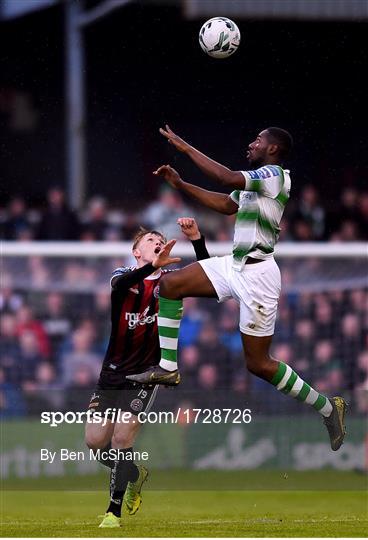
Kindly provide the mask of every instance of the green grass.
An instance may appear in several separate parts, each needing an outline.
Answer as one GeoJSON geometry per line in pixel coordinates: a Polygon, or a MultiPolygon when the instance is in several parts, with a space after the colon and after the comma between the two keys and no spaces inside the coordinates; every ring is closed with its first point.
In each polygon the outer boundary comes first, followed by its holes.
{"type": "Polygon", "coordinates": [[[149,483],[154,489],[146,489],[143,495],[144,503],[136,516],[124,516],[122,529],[115,530],[98,530],[98,515],[104,512],[108,498],[106,491],[88,491],[26,490],[26,485],[19,489],[3,491],[1,500],[2,536],[13,537],[226,537],[364,537],[368,526],[366,480],[362,475],[328,471],[304,473],[289,472],[287,476],[275,471],[242,471],[235,473],[246,487],[245,491],[226,490],[226,481],[229,485],[234,483],[233,472],[193,472],[173,471],[172,473],[156,472],[149,483]],[[206,488],[205,477],[213,489],[191,490],[174,489],[182,480],[183,485],[189,486],[188,479],[198,481],[198,487],[206,488]],[[173,484],[164,491],[156,489],[160,476],[166,476],[173,484]],[[217,479],[217,489],[213,486],[217,479]],[[303,484],[307,486],[303,492],[303,484]]]}

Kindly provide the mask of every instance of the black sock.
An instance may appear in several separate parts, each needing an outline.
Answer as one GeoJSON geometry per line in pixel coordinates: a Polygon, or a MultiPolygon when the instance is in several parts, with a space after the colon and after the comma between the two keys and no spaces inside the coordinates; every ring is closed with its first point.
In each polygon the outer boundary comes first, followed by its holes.
{"type": "Polygon", "coordinates": [[[138,479],[139,473],[137,466],[134,463],[132,459],[127,459],[127,457],[130,453],[133,454],[133,447],[119,451],[124,453],[124,458],[115,461],[114,466],[111,470],[110,479],[110,504],[106,512],[111,512],[119,518],[121,515],[121,507],[126,487],[129,481],[134,482],[138,479]]]}

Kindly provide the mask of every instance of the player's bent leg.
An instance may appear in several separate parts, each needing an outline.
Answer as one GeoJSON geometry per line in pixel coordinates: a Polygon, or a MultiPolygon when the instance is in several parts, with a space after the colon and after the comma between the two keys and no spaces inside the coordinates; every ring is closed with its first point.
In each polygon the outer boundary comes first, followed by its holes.
{"type": "MultiPolygon", "coordinates": [[[[122,502],[126,513],[132,515],[136,513],[142,504],[141,492],[143,484],[148,479],[148,471],[144,466],[140,465],[136,466],[132,460],[126,462],[124,470],[117,471],[115,480],[120,490],[124,489],[122,502]],[[121,482],[117,475],[120,474],[124,477],[121,482]]],[[[127,456],[128,451],[133,452],[133,445],[141,425],[137,416],[132,415],[131,420],[127,426],[116,425],[113,437],[112,446],[115,448],[124,448],[127,456]]],[[[116,494],[112,494],[112,498],[116,501],[116,494]]],[[[117,495],[121,498],[121,494],[117,495]]]]}
{"type": "Polygon", "coordinates": [[[216,292],[211,282],[207,276],[200,263],[196,262],[176,271],[167,274],[160,280],[160,297],[163,297],[167,299],[173,299],[180,300],[186,297],[200,297],[217,298],[216,292]]]}
{"type": "MultiPolygon", "coordinates": [[[[135,465],[133,457],[133,446],[140,427],[139,419],[134,415],[131,415],[130,419],[124,422],[120,421],[115,423],[114,431],[111,442],[112,448],[118,450],[118,456],[111,471],[110,478],[110,502],[105,514],[104,521],[111,514],[120,519],[121,517],[121,510],[126,490],[129,482],[134,483],[139,479],[140,472],[139,468],[135,465]]],[[[141,499],[137,504],[136,512],[141,504],[141,499]]]]}
{"type": "Polygon", "coordinates": [[[161,359],[158,366],[154,366],[142,373],[127,376],[128,379],[144,384],[162,384],[168,386],[175,386],[179,384],[180,380],[180,375],[177,364],[177,353],[180,324],[183,314],[183,303],[182,299],[186,297],[202,297],[217,298],[216,292],[210,280],[199,263],[194,263],[182,269],[168,274],[163,277],[160,282],[160,288],[158,322],[159,335],[161,351],[161,359]]]}
{"type": "Polygon", "coordinates": [[[273,336],[259,336],[247,335],[241,332],[243,347],[247,369],[253,374],[269,382],[270,382],[277,371],[279,363],[270,356],[269,352],[273,336]]]}
{"type": "Polygon", "coordinates": [[[248,335],[241,333],[246,364],[249,371],[272,384],[278,390],[302,402],[309,404],[322,415],[329,434],[331,447],[332,450],[338,450],[343,443],[346,431],[344,421],[347,405],[344,399],[340,397],[335,397],[330,399],[317,391],[309,385],[288,365],[271,357],[269,353],[269,349],[272,341],[272,336],[258,336],[248,335]]]}
{"type": "Polygon", "coordinates": [[[111,440],[114,429],[114,426],[109,418],[109,410],[114,407],[117,395],[116,390],[108,389],[103,389],[97,386],[90,399],[88,410],[87,420],[85,428],[85,440],[86,444],[91,450],[95,452],[95,458],[102,464],[107,467],[112,468],[114,464],[112,460],[107,456],[111,447],[111,440]]]}
{"type": "Polygon", "coordinates": [[[114,429],[114,427],[108,419],[106,425],[102,425],[102,423],[95,424],[91,422],[87,422],[85,428],[85,442],[88,447],[92,450],[97,450],[106,448],[109,444],[111,440],[114,429]]]}

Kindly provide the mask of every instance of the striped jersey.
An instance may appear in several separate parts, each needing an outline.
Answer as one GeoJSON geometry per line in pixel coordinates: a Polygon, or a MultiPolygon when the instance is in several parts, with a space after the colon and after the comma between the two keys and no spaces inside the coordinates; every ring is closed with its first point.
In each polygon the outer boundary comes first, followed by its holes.
{"type": "Polygon", "coordinates": [[[280,223],[289,195],[291,186],[290,171],[276,165],[268,165],[252,171],[242,171],[245,181],[244,190],[235,190],[230,195],[231,199],[239,206],[236,218],[233,249],[233,267],[237,270],[241,270],[249,255],[253,258],[265,260],[273,256],[274,247],[278,240],[280,230],[280,223]]]}
{"type": "MultiPolygon", "coordinates": [[[[168,270],[163,270],[157,275],[149,275],[135,283],[128,283],[127,285],[123,282],[116,287],[112,287],[111,298],[111,333],[101,372],[99,384],[103,387],[107,385],[111,386],[120,385],[125,379],[126,375],[144,371],[159,362],[160,356],[157,322],[159,283],[160,279],[168,270]]],[[[130,267],[120,267],[113,272],[112,281],[115,277],[122,276],[127,277],[137,269],[130,267]]]]}
{"type": "MultiPolygon", "coordinates": [[[[162,277],[173,270],[162,269],[155,274],[156,269],[150,263],[139,268],[131,267],[120,267],[114,270],[111,279],[111,333],[98,384],[102,388],[122,388],[126,382],[126,375],[143,372],[153,365],[157,365],[161,357],[157,323],[158,309],[159,283],[162,277]]],[[[202,235],[200,239],[191,241],[198,261],[210,257],[205,244],[205,240],[202,235]]]]}

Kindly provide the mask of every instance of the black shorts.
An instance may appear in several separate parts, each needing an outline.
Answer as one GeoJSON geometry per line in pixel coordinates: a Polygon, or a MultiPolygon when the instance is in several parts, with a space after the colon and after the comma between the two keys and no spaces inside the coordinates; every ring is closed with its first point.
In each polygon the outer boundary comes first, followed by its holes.
{"type": "MultiPolygon", "coordinates": [[[[117,389],[101,388],[98,384],[91,397],[88,410],[104,414],[107,409],[115,409],[124,412],[129,412],[134,415],[143,412],[148,413],[154,402],[159,386],[160,385],[150,386],[142,386],[138,384],[130,383],[126,383],[123,388],[117,389]]],[[[113,412],[111,410],[108,416],[112,416],[113,412]]]]}

